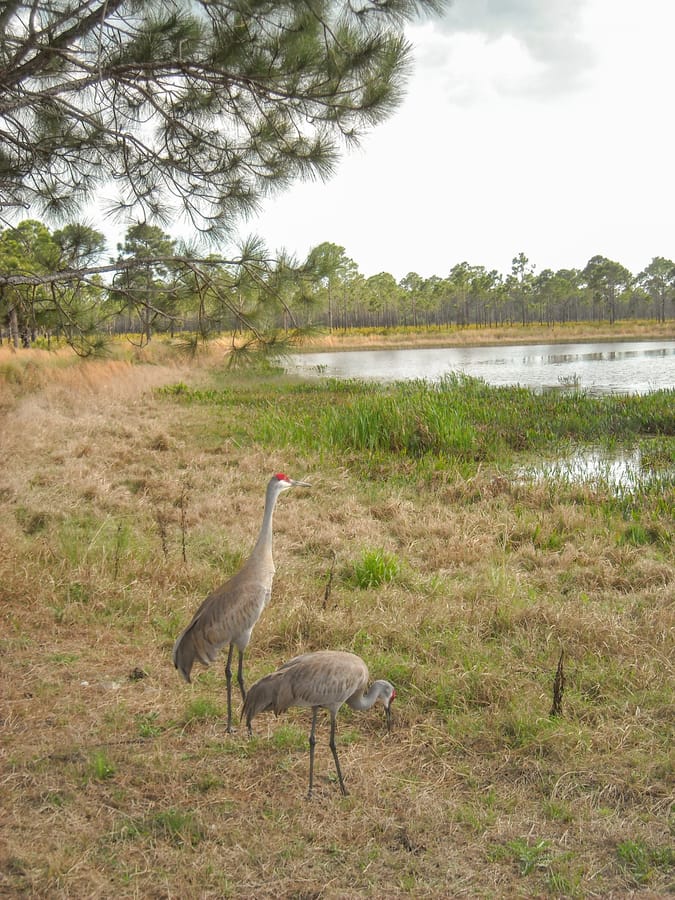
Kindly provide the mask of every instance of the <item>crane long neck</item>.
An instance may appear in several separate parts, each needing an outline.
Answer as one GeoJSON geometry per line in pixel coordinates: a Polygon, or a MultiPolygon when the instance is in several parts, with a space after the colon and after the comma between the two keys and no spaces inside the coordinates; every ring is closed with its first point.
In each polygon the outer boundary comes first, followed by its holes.
{"type": "Polygon", "coordinates": [[[380,681],[375,681],[367,692],[349,697],[346,702],[352,709],[359,710],[366,710],[371,708],[380,697],[385,695],[386,687],[386,682],[380,681]]]}
{"type": "Polygon", "coordinates": [[[273,515],[274,509],[278,495],[278,492],[269,488],[266,495],[263,519],[258,537],[254,548],[253,553],[260,552],[272,552],[273,532],[273,515]]]}

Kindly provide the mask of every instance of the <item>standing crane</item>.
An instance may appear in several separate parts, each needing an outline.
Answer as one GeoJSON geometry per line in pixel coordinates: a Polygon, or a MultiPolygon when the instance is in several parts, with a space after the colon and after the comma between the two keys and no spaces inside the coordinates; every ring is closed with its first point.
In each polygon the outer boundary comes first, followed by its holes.
{"type": "Polygon", "coordinates": [[[300,655],[288,661],[275,671],[257,681],[249,690],[242,711],[250,735],[252,719],[259,713],[272,709],[277,716],[292,706],[312,707],[312,719],[309,739],[310,757],[308,798],[312,797],[316,722],[319,708],[325,708],[330,712],[331,725],[329,745],[331,749],[342,794],[347,794],[342,775],[335,742],[336,716],[339,709],[344,703],[356,710],[367,710],[379,700],[384,704],[388,731],[391,729],[391,703],[395,697],[395,688],[386,680],[376,680],[366,692],[370,673],[365,663],[359,656],[348,652],[325,650],[300,655]]]}
{"type": "Polygon", "coordinates": [[[273,512],[278,496],[290,487],[311,487],[308,483],[291,479],[282,473],[274,475],[267,485],[262,525],[255,545],[249,557],[238,572],[208,595],[196,612],[190,623],[177,639],[173,649],[173,662],[187,683],[191,682],[191,672],[195,659],[207,667],[213,662],[224,645],[230,644],[225,670],[227,686],[227,731],[232,732],[232,659],[235,646],[238,650],[237,679],[243,701],[246,697],[243,670],[244,653],[253,629],[270,598],[275,569],[272,554],[273,532],[273,512]]]}

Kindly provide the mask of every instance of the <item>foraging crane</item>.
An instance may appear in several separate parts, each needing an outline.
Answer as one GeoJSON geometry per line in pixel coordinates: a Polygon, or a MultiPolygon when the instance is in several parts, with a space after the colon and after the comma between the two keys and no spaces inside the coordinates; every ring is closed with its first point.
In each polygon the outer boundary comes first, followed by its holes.
{"type": "Polygon", "coordinates": [[[274,508],[279,494],[292,487],[311,487],[309,483],[291,480],[283,472],[273,476],[267,485],[262,525],[255,545],[248,559],[237,573],[207,596],[186,628],[176,640],[173,650],[173,663],[187,682],[191,681],[190,675],[195,659],[207,666],[213,662],[224,645],[230,644],[225,671],[227,686],[227,731],[232,732],[232,660],[234,647],[239,648],[237,678],[243,701],[246,697],[243,673],[244,654],[253,629],[270,598],[275,569],[272,554],[273,532],[272,524],[274,508]]]}
{"type": "Polygon", "coordinates": [[[300,655],[288,661],[275,671],[259,680],[249,689],[242,711],[250,735],[252,719],[259,713],[272,709],[277,716],[292,706],[312,707],[312,721],[309,739],[310,757],[308,798],[312,797],[316,721],[319,708],[325,708],[330,712],[331,725],[329,745],[331,749],[342,794],[347,794],[341,772],[335,740],[337,710],[346,702],[354,710],[367,710],[379,700],[384,704],[388,731],[391,729],[391,703],[395,697],[395,689],[388,681],[376,680],[366,692],[369,676],[368,668],[360,657],[349,652],[325,650],[300,655]]]}

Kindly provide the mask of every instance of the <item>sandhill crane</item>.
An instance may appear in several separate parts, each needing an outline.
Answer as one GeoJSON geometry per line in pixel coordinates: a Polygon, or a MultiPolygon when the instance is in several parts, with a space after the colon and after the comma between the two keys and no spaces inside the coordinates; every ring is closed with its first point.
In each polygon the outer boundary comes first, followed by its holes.
{"type": "Polygon", "coordinates": [[[270,598],[275,570],[272,553],[273,534],[272,521],[276,500],[282,492],[292,487],[311,487],[308,483],[291,479],[282,473],[274,475],[267,485],[262,525],[255,545],[248,559],[237,573],[207,596],[186,628],[176,640],[173,650],[173,663],[187,682],[191,681],[190,675],[195,659],[207,666],[213,662],[224,645],[230,644],[226,665],[227,699],[227,731],[232,732],[232,671],[231,666],[234,647],[239,648],[237,678],[243,701],[246,697],[243,673],[244,654],[254,627],[270,598]]]}
{"type": "Polygon", "coordinates": [[[310,757],[308,798],[312,797],[316,721],[319,708],[325,708],[330,712],[331,725],[329,745],[331,749],[342,794],[347,794],[341,771],[335,742],[336,716],[339,708],[346,702],[353,710],[368,710],[378,699],[384,704],[388,731],[391,727],[391,703],[395,696],[395,688],[387,681],[377,679],[366,693],[369,676],[368,668],[360,657],[349,652],[325,650],[300,655],[286,662],[275,671],[259,680],[249,689],[242,711],[250,735],[252,719],[259,713],[272,708],[276,716],[293,706],[312,707],[312,719],[309,739],[310,757]]]}

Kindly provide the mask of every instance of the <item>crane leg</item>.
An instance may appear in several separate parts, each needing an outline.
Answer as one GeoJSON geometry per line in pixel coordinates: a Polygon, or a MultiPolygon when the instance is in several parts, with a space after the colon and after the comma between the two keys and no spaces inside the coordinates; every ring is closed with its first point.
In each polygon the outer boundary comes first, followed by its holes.
{"type": "Polygon", "coordinates": [[[225,670],[226,678],[227,700],[227,732],[232,734],[232,673],[231,664],[234,648],[234,644],[230,644],[225,670]]]}
{"type": "Polygon", "coordinates": [[[331,727],[329,744],[331,749],[335,764],[342,795],[347,795],[348,793],[345,787],[340,767],[335,740],[336,722],[336,717],[335,713],[331,711],[331,727]]]}
{"type": "Polygon", "coordinates": [[[314,754],[316,741],[315,734],[316,721],[318,712],[318,708],[314,707],[312,711],[312,721],[309,739],[310,754],[309,775],[309,779],[308,800],[312,797],[313,784],[314,754]]]}
{"type": "Polygon", "coordinates": [[[243,674],[244,651],[239,649],[238,664],[237,675],[237,679],[241,694],[242,702],[245,702],[246,698],[246,693],[243,674]]]}

